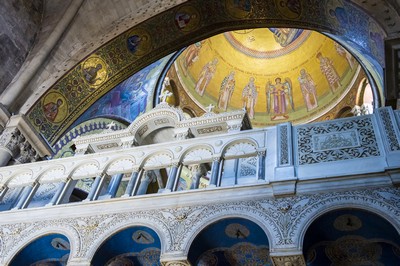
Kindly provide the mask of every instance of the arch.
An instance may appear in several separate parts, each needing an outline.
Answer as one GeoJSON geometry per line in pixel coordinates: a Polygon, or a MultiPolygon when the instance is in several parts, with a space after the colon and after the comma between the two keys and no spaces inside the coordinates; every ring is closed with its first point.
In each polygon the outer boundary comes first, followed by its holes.
{"type": "Polygon", "coordinates": [[[104,168],[104,172],[105,172],[110,175],[120,173],[130,173],[136,165],[136,161],[134,157],[132,156],[123,156],[110,161],[104,168]]]}
{"type": "Polygon", "coordinates": [[[199,162],[204,161],[205,157],[206,159],[209,151],[209,157],[210,161],[212,160],[212,156],[215,152],[214,148],[210,145],[204,144],[199,144],[201,145],[197,145],[191,146],[184,150],[180,156],[180,158],[181,162],[187,164],[199,162]]]}
{"type": "Polygon", "coordinates": [[[7,249],[8,253],[4,257],[4,265],[9,265],[12,261],[23,249],[36,240],[44,236],[54,234],[60,234],[66,236],[70,244],[70,254],[69,259],[73,258],[79,251],[81,247],[80,237],[77,231],[73,227],[63,224],[47,226],[45,223],[43,228],[38,229],[33,225],[27,228],[21,230],[20,235],[22,239],[17,239],[20,241],[15,241],[12,246],[7,249]],[[29,231],[33,232],[29,234],[29,231]],[[27,232],[28,234],[23,234],[27,232]]]}
{"type": "Polygon", "coordinates": [[[17,171],[17,173],[8,178],[7,182],[6,180],[6,185],[11,188],[12,187],[21,187],[32,184],[35,180],[32,170],[24,170],[22,171],[17,171]]]}
{"type": "Polygon", "coordinates": [[[298,240],[298,246],[299,250],[302,246],[304,241],[304,238],[311,224],[315,221],[320,217],[329,212],[337,210],[353,208],[351,209],[358,209],[370,212],[375,214],[379,216],[390,223],[394,228],[400,235],[400,224],[397,218],[391,216],[386,212],[382,209],[382,206],[375,206],[369,202],[356,202],[349,200],[345,201],[338,201],[331,204],[327,206],[322,204],[319,208],[310,213],[307,217],[304,217],[303,221],[304,223],[300,225],[298,240]]]}
{"type": "Polygon", "coordinates": [[[144,215],[139,217],[125,216],[124,219],[119,219],[117,223],[103,232],[99,235],[94,243],[90,243],[90,246],[86,252],[86,258],[92,261],[97,250],[111,237],[119,232],[132,227],[138,226],[142,226],[147,227],[151,229],[156,233],[160,240],[161,246],[161,255],[172,243],[172,237],[166,225],[156,218],[149,216],[144,215]]]}
{"type": "Polygon", "coordinates": [[[101,174],[103,171],[100,169],[100,165],[98,161],[92,160],[88,160],[76,166],[70,173],[70,177],[73,179],[78,179],[86,177],[92,177],[101,174]]]}
{"type": "Polygon", "coordinates": [[[226,159],[238,158],[243,156],[244,155],[256,155],[257,149],[259,148],[258,145],[257,141],[251,138],[242,138],[244,139],[239,139],[233,140],[225,144],[222,149],[222,156],[226,159]]]}
{"type": "Polygon", "coordinates": [[[64,165],[54,165],[56,166],[52,166],[47,169],[43,170],[38,176],[37,181],[42,184],[45,183],[52,183],[61,181],[65,181],[65,179],[69,176],[66,174],[66,170],[64,165]]]}
{"type": "MultiPolygon", "coordinates": [[[[72,77],[73,69],[78,70],[82,63],[95,53],[100,54],[110,46],[117,43],[126,44],[126,40],[131,32],[138,30],[151,37],[156,34],[151,26],[159,20],[168,17],[172,19],[180,8],[188,7],[197,11],[206,10],[210,7],[219,15],[219,21],[209,20],[193,25],[184,35],[179,27],[168,27],[169,34],[165,34],[157,42],[149,43],[155,46],[138,56],[137,60],[127,60],[121,67],[124,71],[118,70],[110,74],[110,78],[114,78],[116,82],[106,82],[97,89],[99,97],[111,89],[113,85],[125,79],[143,67],[159,59],[188,45],[227,30],[233,30],[262,27],[295,27],[326,32],[330,32],[326,35],[332,38],[337,37],[336,40],[359,58],[363,56],[365,60],[360,60],[363,64],[372,74],[381,90],[383,80],[382,76],[381,51],[374,53],[369,45],[369,33],[366,26],[359,32],[355,32],[350,24],[341,25],[339,19],[329,15],[329,8],[324,1],[314,3],[327,14],[326,19],[321,21],[320,17],[313,13],[295,20],[290,20],[283,18],[282,11],[278,6],[268,6],[266,1],[251,2],[252,7],[249,11],[237,10],[226,1],[220,2],[216,8],[213,1],[189,1],[181,4],[154,16],[138,25],[133,26],[127,31],[117,36],[90,54],[54,84],[49,90],[59,87],[60,83],[72,77]],[[369,52],[371,56],[365,56],[365,52],[369,52]]],[[[77,115],[82,113],[89,103],[78,101],[77,110],[63,121],[59,128],[44,133],[49,142],[53,144],[73,122],[77,115]]],[[[361,9],[354,4],[349,2],[345,7],[341,7],[344,11],[356,13],[364,20],[362,25],[368,25],[375,22],[377,30],[381,30],[377,23],[361,9]]],[[[29,115],[40,109],[41,99],[39,99],[29,111],[29,115]]],[[[127,53],[125,58],[132,58],[132,52],[127,49],[123,49],[127,53]]],[[[43,121],[48,125],[53,124],[48,121],[43,121]]],[[[30,118],[34,124],[33,115],[30,118]]],[[[87,85],[83,84],[86,89],[87,85]]]]}
{"type": "Polygon", "coordinates": [[[190,247],[192,246],[193,242],[198,235],[206,228],[210,225],[216,222],[224,219],[235,218],[240,218],[252,221],[256,224],[263,230],[267,237],[269,242],[270,250],[273,245],[274,238],[272,232],[272,228],[267,225],[267,222],[273,222],[266,216],[256,210],[247,213],[243,210],[237,210],[233,208],[227,210],[223,210],[214,214],[206,213],[202,218],[197,225],[192,228],[187,234],[189,237],[185,239],[184,244],[181,245],[184,247],[184,255],[188,257],[190,247]]]}
{"type": "Polygon", "coordinates": [[[141,166],[147,170],[159,169],[161,167],[166,167],[170,166],[171,163],[174,158],[174,157],[173,153],[169,150],[162,150],[164,151],[154,152],[150,154],[143,159],[141,163],[141,166]]]}

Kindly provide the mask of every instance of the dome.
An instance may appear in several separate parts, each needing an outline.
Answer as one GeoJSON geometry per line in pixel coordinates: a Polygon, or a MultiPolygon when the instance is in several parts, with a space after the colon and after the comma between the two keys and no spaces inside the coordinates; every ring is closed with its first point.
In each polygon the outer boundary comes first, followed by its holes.
{"type": "Polygon", "coordinates": [[[213,111],[218,113],[245,108],[254,127],[264,127],[290,121],[294,124],[300,124],[318,120],[333,118],[330,112],[340,104],[345,103],[344,98],[349,97],[349,92],[356,87],[355,82],[360,75],[365,76],[355,58],[339,44],[330,38],[320,33],[308,30],[289,28],[259,28],[253,29],[231,31],[220,34],[188,46],[176,59],[168,75],[191,99],[192,105],[196,105],[204,109],[211,104],[215,107],[213,111]]]}

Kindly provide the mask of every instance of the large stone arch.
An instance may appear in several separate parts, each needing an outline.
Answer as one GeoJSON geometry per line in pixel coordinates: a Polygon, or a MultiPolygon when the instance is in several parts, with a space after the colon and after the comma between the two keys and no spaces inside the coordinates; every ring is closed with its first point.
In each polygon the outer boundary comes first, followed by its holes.
{"type": "MultiPolygon", "coordinates": [[[[301,10],[320,10],[323,14],[310,12],[307,16],[300,14],[289,19],[283,18],[286,11],[279,9],[278,5],[263,1],[252,1],[250,11],[242,12],[234,7],[231,1],[202,1],[198,0],[183,3],[159,14],[140,24],[131,28],[119,35],[90,54],[75,66],[55,83],[34,105],[27,114],[32,123],[44,136],[50,143],[54,143],[72,123],[93,101],[76,99],[76,106],[69,106],[71,112],[56,128],[51,121],[41,120],[39,124],[36,120],[39,116],[43,117],[42,100],[50,93],[60,93],[63,86],[74,79],[80,72],[85,62],[93,57],[99,57],[120,42],[121,56],[127,60],[114,69],[112,63],[103,58],[106,65],[112,69],[109,78],[91,94],[96,99],[110,90],[116,85],[143,67],[159,59],[192,43],[222,32],[228,30],[265,27],[295,27],[326,32],[334,36],[340,36],[336,39],[346,48],[351,48],[353,54],[358,51],[357,57],[363,56],[364,52],[372,53],[369,44],[369,30],[363,28],[361,33],[354,34],[352,25],[338,25],[334,18],[328,16],[328,0],[310,3],[301,2],[301,10]],[[128,50],[126,46],[126,40],[133,34],[139,33],[149,37],[150,48],[139,55],[128,50]],[[177,12],[182,9],[190,10],[186,12],[198,13],[199,21],[184,30],[177,27],[174,19],[177,12]],[[162,31],[152,26],[158,23],[164,27],[162,31]],[[209,17],[210,11],[213,15],[211,20],[209,17]],[[326,15],[322,21],[321,15],[326,15]],[[157,40],[151,37],[157,35],[157,40]],[[364,48],[360,44],[365,44],[364,48]]],[[[377,57],[369,56],[360,61],[373,75],[379,88],[382,88],[383,80],[379,78],[382,72],[382,68],[377,57]]],[[[365,12],[351,3],[346,2],[345,7],[363,16],[367,26],[370,18],[365,12]]],[[[82,81],[81,86],[85,89],[89,86],[82,81]]]]}
{"type": "Polygon", "coordinates": [[[382,188],[384,189],[357,191],[347,191],[343,193],[338,193],[327,195],[320,197],[311,197],[308,207],[298,214],[299,218],[293,221],[293,223],[297,223],[297,227],[294,231],[293,237],[296,241],[297,247],[300,249],[303,243],[305,235],[310,225],[319,217],[331,211],[336,210],[350,208],[354,208],[371,212],[381,217],[387,221],[400,233],[400,223],[398,218],[400,214],[400,210],[395,201],[400,199],[400,190],[389,188],[382,188]]]}
{"type": "Polygon", "coordinates": [[[7,229],[12,230],[16,230],[20,232],[19,234],[20,238],[18,239],[9,235],[4,237],[5,245],[7,247],[3,252],[2,256],[2,261],[5,265],[9,265],[16,255],[24,248],[35,240],[43,236],[50,234],[61,234],[67,237],[69,241],[70,245],[70,259],[74,257],[80,250],[82,245],[81,241],[79,234],[76,229],[71,226],[60,223],[59,224],[55,223],[53,224],[42,222],[43,223],[27,224],[14,224],[7,227],[7,229]],[[14,227],[11,229],[10,227],[14,227]]]}
{"type": "Polygon", "coordinates": [[[172,241],[172,237],[168,228],[163,222],[156,218],[151,215],[136,213],[132,213],[128,214],[120,215],[115,215],[115,219],[109,223],[105,227],[101,227],[97,229],[95,239],[94,237],[93,242],[86,242],[84,250],[85,252],[80,255],[88,259],[88,260],[92,260],[96,252],[107,239],[113,235],[125,229],[136,226],[144,226],[149,228],[155,231],[159,238],[161,243],[161,254],[171,245],[172,241]]]}
{"type": "Polygon", "coordinates": [[[241,218],[249,220],[260,226],[265,233],[268,239],[270,247],[271,248],[274,239],[273,228],[271,225],[273,222],[266,214],[258,210],[249,204],[231,203],[233,204],[227,204],[224,206],[220,206],[216,205],[209,208],[207,207],[201,208],[197,211],[201,212],[201,215],[197,216],[195,221],[190,225],[194,226],[188,230],[185,238],[181,239],[182,243],[180,245],[185,256],[187,256],[191,245],[198,234],[208,226],[213,223],[223,219],[230,218],[241,218]]]}

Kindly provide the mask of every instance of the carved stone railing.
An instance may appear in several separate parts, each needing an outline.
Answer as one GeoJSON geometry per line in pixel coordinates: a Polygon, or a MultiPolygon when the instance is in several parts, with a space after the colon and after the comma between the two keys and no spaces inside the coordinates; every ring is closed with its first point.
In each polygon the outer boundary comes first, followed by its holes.
{"type": "Polygon", "coordinates": [[[350,187],[381,186],[400,182],[400,154],[399,113],[389,108],[380,108],[372,115],[361,116],[297,126],[293,126],[289,123],[266,129],[248,130],[169,142],[144,146],[127,147],[91,154],[0,168],[0,210],[17,209],[47,205],[56,205],[70,202],[75,189],[83,187],[88,184],[87,195],[79,200],[87,201],[102,200],[118,197],[132,197],[150,193],[150,186],[155,186],[154,195],[161,195],[179,190],[206,189],[234,186],[264,185],[274,195],[283,195],[350,187]],[[187,186],[180,184],[184,172],[193,174],[187,181],[192,183],[187,186]]]}

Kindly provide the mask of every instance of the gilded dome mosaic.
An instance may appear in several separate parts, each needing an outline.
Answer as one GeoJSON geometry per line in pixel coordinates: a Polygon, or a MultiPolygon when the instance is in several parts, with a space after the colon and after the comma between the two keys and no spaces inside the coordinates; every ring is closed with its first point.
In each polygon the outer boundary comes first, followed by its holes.
{"type": "MultiPolygon", "coordinates": [[[[187,47],[176,59],[170,71],[175,71],[180,88],[186,92],[194,103],[204,109],[211,104],[215,107],[213,111],[218,113],[245,108],[254,127],[264,127],[290,121],[294,124],[299,124],[319,120],[334,118],[327,115],[335,107],[346,98],[352,98],[349,92],[354,88],[357,77],[364,74],[355,58],[339,44],[323,34],[309,30],[286,28],[259,28],[226,32],[193,44],[187,47]]],[[[347,99],[351,107],[353,99],[347,99]]]]}

